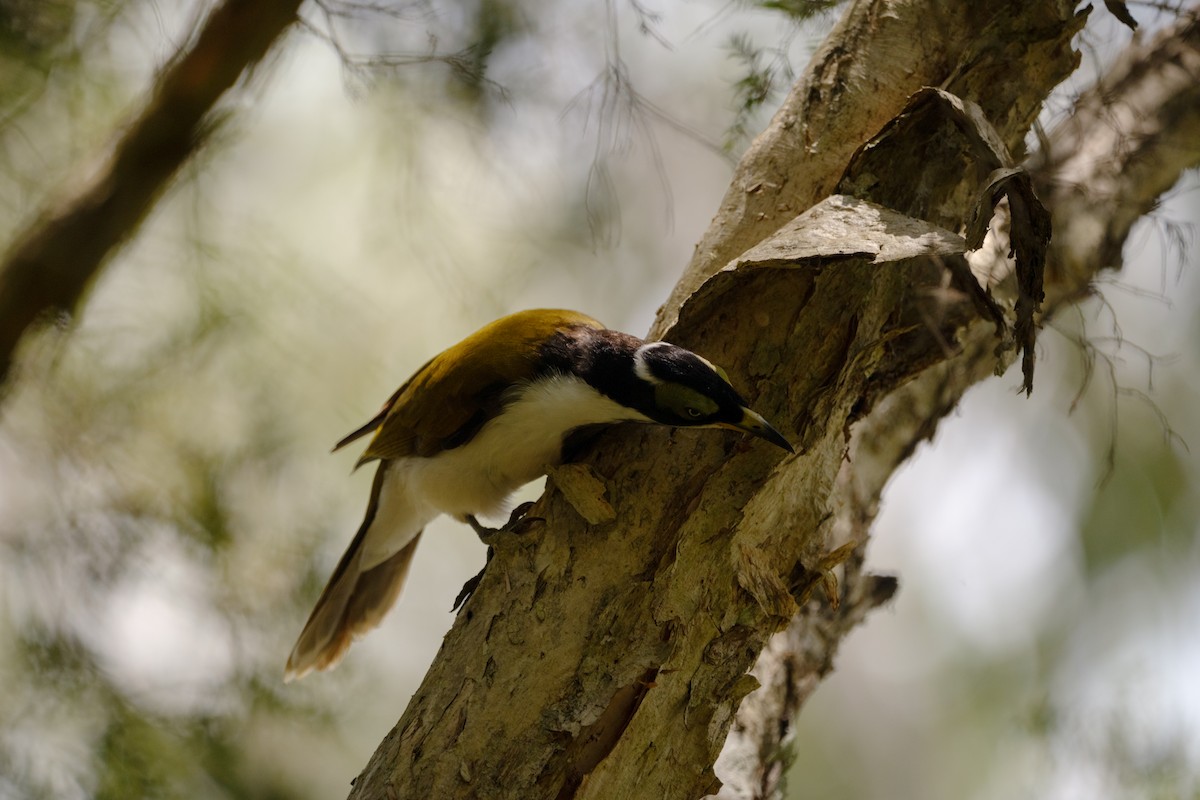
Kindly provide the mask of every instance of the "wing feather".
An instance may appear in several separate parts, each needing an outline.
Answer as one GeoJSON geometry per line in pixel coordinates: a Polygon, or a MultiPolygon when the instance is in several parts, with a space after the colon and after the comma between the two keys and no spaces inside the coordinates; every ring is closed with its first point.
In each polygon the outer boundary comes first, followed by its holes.
{"type": "Polygon", "coordinates": [[[430,360],[389,399],[377,416],[339,442],[339,448],[373,431],[375,435],[358,463],[414,456],[426,457],[469,441],[503,406],[505,392],[514,385],[536,377],[540,363],[541,345],[558,331],[580,326],[604,329],[601,323],[586,315],[566,310],[532,310],[509,315],[488,325],[430,360]]]}
{"type": "Polygon", "coordinates": [[[414,380],[428,368],[434,359],[430,359],[399,388],[392,395],[383,405],[378,413],[366,423],[338,441],[331,451],[336,452],[347,445],[376,430],[384,421],[392,408],[414,380]]]}

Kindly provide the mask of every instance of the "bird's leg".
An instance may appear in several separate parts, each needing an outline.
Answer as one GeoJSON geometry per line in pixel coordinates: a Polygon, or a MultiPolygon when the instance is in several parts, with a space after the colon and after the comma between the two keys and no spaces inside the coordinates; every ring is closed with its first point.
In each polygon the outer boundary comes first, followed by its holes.
{"type": "Polygon", "coordinates": [[[521,533],[528,525],[545,520],[534,517],[526,517],[527,512],[536,504],[532,502],[525,502],[514,508],[507,523],[499,528],[489,528],[479,523],[475,516],[470,514],[464,515],[464,520],[469,524],[479,537],[482,542],[490,547],[494,543],[497,536],[503,533],[521,533]]]}
{"type": "Polygon", "coordinates": [[[537,517],[526,517],[527,512],[533,507],[534,502],[525,502],[514,508],[507,523],[498,529],[489,528],[478,522],[474,515],[464,515],[463,519],[476,533],[484,544],[488,546],[487,555],[484,567],[472,578],[465,583],[454,601],[451,611],[456,611],[462,608],[481,582],[488,565],[494,556],[494,544],[498,536],[505,533],[522,533],[528,526],[545,520],[537,517]]]}

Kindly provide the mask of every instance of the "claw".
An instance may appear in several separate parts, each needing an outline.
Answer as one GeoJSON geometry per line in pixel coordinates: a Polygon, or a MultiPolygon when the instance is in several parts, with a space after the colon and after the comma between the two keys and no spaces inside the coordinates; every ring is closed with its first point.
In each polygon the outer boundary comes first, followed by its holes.
{"type": "Polygon", "coordinates": [[[463,519],[476,533],[480,539],[488,548],[485,565],[477,574],[466,582],[458,594],[451,609],[452,612],[460,610],[478,587],[494,554],[494,545],[498,536],[505,533],[521,534],[532,525],[546,521],[542,518],[525,516],[535,504],[534,502],[524,502],[514,508],[507,522],[501,528],[490,528],[481,524],[474,515],[464,515],[463,519]]]}
{"type": "MultiPolygon", "coordinates": [[[[535,502],[530,501],[519,504],[515,507],[511,513],[508,521],[504,527],[507,529],[515,528],[518,522],[522,521],[527,513],[533,508],[535,502]]],[[[545,521],[540,518],[530,518],[530,521],[534,520],[545,521]]]]}
{"type": "Polygon", "coordinates": [[[481,524],[474,515],[464,515],[463,520],[471,526],[483,543],[490,546],[494,543],[497,536],[503,533],[521,534],[529,526],[541,522],[545,522],[543,518],[525,516],[535,504],[534,502],[524,502],[514,508],[507,523],[499,528],[490,528],[481,524]]]}
{"type": "Polygon", "coordinates": [[[465,582],[455,599],[451,609],[452,613],[460,610],[473,594],[481,581],[494,554],[494,549],[489,545],[485,564],[476,575],[465,582]]]}

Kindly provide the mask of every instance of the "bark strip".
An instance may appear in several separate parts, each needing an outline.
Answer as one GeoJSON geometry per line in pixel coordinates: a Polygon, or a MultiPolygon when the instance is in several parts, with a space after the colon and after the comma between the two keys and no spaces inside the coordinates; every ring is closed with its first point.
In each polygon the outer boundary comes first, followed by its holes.
{"type": "MultiPolygon", "coordinates": [[[[1133,220],[1188,169],[1200,164],[1200,40],[1194,11],[1150,41],[1133,44],[1092,90],[1080,97],[1073,112],[1045,138],[1045,148],[1031,158],[1031,170],[1055,222],[1056,234],[1050,245],[1046,288],[1051,306],[1080,296],[1099,270],[1115,265],[1133,220]]],[[[858,536],[875,509],[887,479],[921,441],[933,434],[937,421],[956,406],[964,391],[996,369],[987,325],[977,324],[963,334],[963,347],[955,357],[928,370],[885,398],[855,429],[848,457],[838,479],[836,537],[858,536]]],[[[781,771],[770,768],[789,735],[787,729],[828,668],[839,642],[825,637],[823,624],[798,618],[765,648],[754,670],[764,685],[742,704],[717,768],[725,785],[720,800],[780,800],[785,797],[781,771]]]]}

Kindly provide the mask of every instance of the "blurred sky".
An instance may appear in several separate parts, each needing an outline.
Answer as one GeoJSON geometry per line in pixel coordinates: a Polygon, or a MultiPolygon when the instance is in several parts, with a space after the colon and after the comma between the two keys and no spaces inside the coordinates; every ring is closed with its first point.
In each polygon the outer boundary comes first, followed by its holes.
{"type": "MultiPolygon", "coordinates": [[[[233,106],[231,122],[99,280],[71,336],[43,335],[26,347],[26,377],[0,419],[0,667],[16,677],[0,693],[0,759],[62,798],[94,794],[94,747],[107,723],[87,682],[55,705],[13,643],[43,630],[71,636],[96,660],[95,678],[157,724],[214,716],[263,782],[297,797],[339,796],[401,712],[450,625],[449,604],[484,554],[470,529],[440,520],[424,536],[416,568],[396,609],[336,670],[284,688],[275,681],[310,604],[359,523],[370,472],[350,474],[357,452],[327,453],[333,442],[371,416],[395,387],[432,354],[500,314],[534,305],[579,308],[629,332],[644,333],[717,207],[732,170],[718,146],[734,118],[730,83],[741,76],[725,45],[735,30],[778,42],[779,17],[713,1],[671,5],[646,37],[629,5],[599,18],[595,3],[535,3],[494,57],[492,77],[508,94],[462,103],[444,65],[406,66],[397,79],[349,73],[326,41],[298,33],[233,106]],[[639,102],[600,80],[617,54],[627,65],[639,102]],[[245,699],[246,683],[314,716],[280,714],[245,699]]],[[[981,384],[890,485],[867,557],[870,568],[900,575],[901,595],[852,636],[801,720],[793,797],[934,798],[1194,796],[1200,785],[1200,671],[1197,509],[1200,374],[1195,235],[1200,208],[1194,175],[1131,238],[1129,267],[1078,310],[1063,311],[1042,335],[1034,397],[1020,398],[1013,374],[981,384]],[[1175,226],[1187,228],[1185,253],[1169,248],[1175,226]]],[[[83,77],[51,79],[34,109],[5,131],[4,231],[93,155],[205,4],[136,3],[88,53],[104,66],[83,77]]],[[[430,24],[451,50],[461,21],[444,14],[342,31],[347,49],[427,49],[430,24]]],[[[1104,19],[1087,34],[1099,61],[1130,34],[1104,19]]],[[[786,46],[800,70],[814,36],[800,31],[786,46]]],[[[0,777],[0,798],[19,791],[0,777]]]]}

